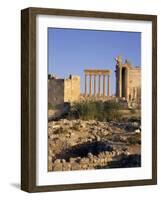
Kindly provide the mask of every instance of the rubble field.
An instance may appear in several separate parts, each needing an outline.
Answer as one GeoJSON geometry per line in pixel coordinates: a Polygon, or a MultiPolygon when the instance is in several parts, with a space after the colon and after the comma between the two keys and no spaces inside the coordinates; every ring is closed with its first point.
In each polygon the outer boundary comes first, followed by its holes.
{"type": "Polygon", "coordinates": [[[61,119],[57,121],[52,121],[48,123],[48,171],[61,171],[80,170],[99,169],[114,168],[137,167],[141,167],[141,125],[140,121],[122,122],[111,121],[109,122],[102,122],[94,120],[90,120],[86,121],[78,119],[72,120],[65,119],[61,119]]]}

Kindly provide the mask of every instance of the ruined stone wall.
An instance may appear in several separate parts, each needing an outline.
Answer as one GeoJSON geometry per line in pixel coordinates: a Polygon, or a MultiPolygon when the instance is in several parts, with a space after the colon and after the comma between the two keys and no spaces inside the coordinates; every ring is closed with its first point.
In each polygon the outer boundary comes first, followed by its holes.
{"type": "Polygon", "coordinates": [[[134,99],[138,101],[140,100],[141,96],[141,68],[132,68],[134,69],[130,69],[129,72],[129,100],[133,100],[134,99]]]}
{"type": "Polygon", "coordinates": [[[60,105],[64,103],[65,102],[71,102],[79,100],[80,96],[80,77],[78,76],[69,76],[69,78],[65,79],[54,78],[54,77],[48,79],[48,103],[54,106],[60,105]]]}
{"type": "Polygon", "coordinates": [[[78,76],[72,76],[72,74],[69,78],[64,80],[64,102],[71,102],[79,100],[80,96],[80,77],[78,76]]]}
{"type": "Polygon", "coordinates": [[[59,79],[51,78],[53,79],[49,79],[48,82],[48,103],[54,106],[57,105],[64,103],[64,79],[59,79]]]}

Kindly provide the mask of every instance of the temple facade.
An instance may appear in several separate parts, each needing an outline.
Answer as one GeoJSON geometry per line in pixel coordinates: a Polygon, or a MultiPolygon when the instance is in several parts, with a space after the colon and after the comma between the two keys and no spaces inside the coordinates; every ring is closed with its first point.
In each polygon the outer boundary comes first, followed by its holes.
{"type": "Polygon", "coordinates": [[[116,97],[124,98],[128,101],[142,102],[141,101],[141,68],[132,66],[131,64],[127,59],[123,65],[121,56],[119,56],[115,59],[116,61],[116,72],[115,70],[116,76],[116,97]]]}

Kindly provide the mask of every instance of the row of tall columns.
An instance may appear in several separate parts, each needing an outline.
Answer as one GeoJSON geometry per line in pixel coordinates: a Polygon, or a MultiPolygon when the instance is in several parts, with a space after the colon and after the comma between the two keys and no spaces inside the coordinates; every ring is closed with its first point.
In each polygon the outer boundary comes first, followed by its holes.
{"type": "MultiPolygon", "coordinates": [[[[107,91],[107,95],[110,96],[110,77],[109,73],[108,75],[103,74],[103,75],[98,74],[100,75],[93,74],[95,75],[89,74],[89,81],[90,79],[89,90],[89,95],[92,96],[92,78],[94,75],[94,96],[98,95],[101,96],[101,76],[103,76],[103,96],[106,96],[106,75],[108,78],[108,82],[107,91]],[[98,75],[98,94],[96,94],[96,79],[98,75]]],[[[86,73],[85,76],[85,95],[88,95],[87,90],[87,76],[88,76],[86,73]]]]}

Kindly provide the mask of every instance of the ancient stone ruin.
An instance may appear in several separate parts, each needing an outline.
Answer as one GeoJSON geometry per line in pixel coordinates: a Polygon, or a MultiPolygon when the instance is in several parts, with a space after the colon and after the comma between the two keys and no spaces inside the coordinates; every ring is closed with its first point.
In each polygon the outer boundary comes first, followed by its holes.
{"type": "Polygon", "coordinates": [[[133,67],[129,61],[127,59],[123,65],[121,56],[119,56],[115,59],[116,61],[116,96],[119,97],[123,97],[128,101],[135,101],[140,102],[141,98],[141,68],[139,67],[133,67]]]}
{"type": "Polygon", "coordinates": [[[49,74],[48,81],[48,103],[51,104],[48,108],[48,171],[65,171],[78,170],[101,169],[135,167],[141,167],[141,110],[139,106],[141,99],[141,68],[132,66],[129,61],[122,62],[122,59],[119,55],[116,59],[116,68],[115,72],[116,78],[116,91],[115,95],[111,95],[111,77],[112,71],[108,69],[84,69],[85,81],[84,91],[81,95],[81,84],[79,76],[71,75],[66,79],[59,78],[49,74]],[[136,108],[133,104],[137,104],[136,108]]]}
{"type": "MultiPolygon", "coordinates": [[[[110,82],[111,70],[105,69],[84,69],[85,77],[85,87],[84,94],[81,94],[80,89],[80,76],[71,75],[66,79],[57,78],[57,77],[49,75],[48,80],[48,102],[53,105],[63,104],[65,102],[69,102],[69,103],[80,100],[82,95],[87,98],[94,97],[96,101],[100,97],[106,99],[111,96],[111,84],[110,82]]],[[[119,56],[115,59],[116,61],[116,71],[115,69],[116,77],[116,95],[112,98],[124,99],[128,102],[135,102],[140,105],[141,101],[141,68],[132,66],[128,60],[125,60],[125,62],[123,65],[121,56],[119,56]]]]}
{"type": "Polygon", "coordinates": [[[59,105],[64,103],[65,102],[71,102],[79,100],[80,96],[80,78],[79,76],[71,75],[66,79],[56,78],[58,77],[52,76],[50,75],[48,78],[48,103],[49,103],[55,106],[55,105],[59,105]]]}
{"type": "Polygon", "coordinates": [[[102,96],[100,95],[106,96],[110,96],[110,78],[111,72],[110,70],[106,70],[90,69],[86,69],[85,71],[84,69],[85,77],[85,96],[93,96],[91,95],[98,96],[102,96]],[[90,83],[89,88],[89,92],[88,94],[87,88],[88,84],[87,83],[87,79],[89,75],[90,83]],[[92,93],[92,76],[94,79],[94,93],[92,93]],[[101,78],[103,78],[103,93],[101,93],[101,78]],[[106,77],[108,77],[108,81],[107,92],[106,90],[106,77]],[[96,85],[97,81],[96,80],[98,76],[98,91],[96,91],[97,86],[96,85]]]}

